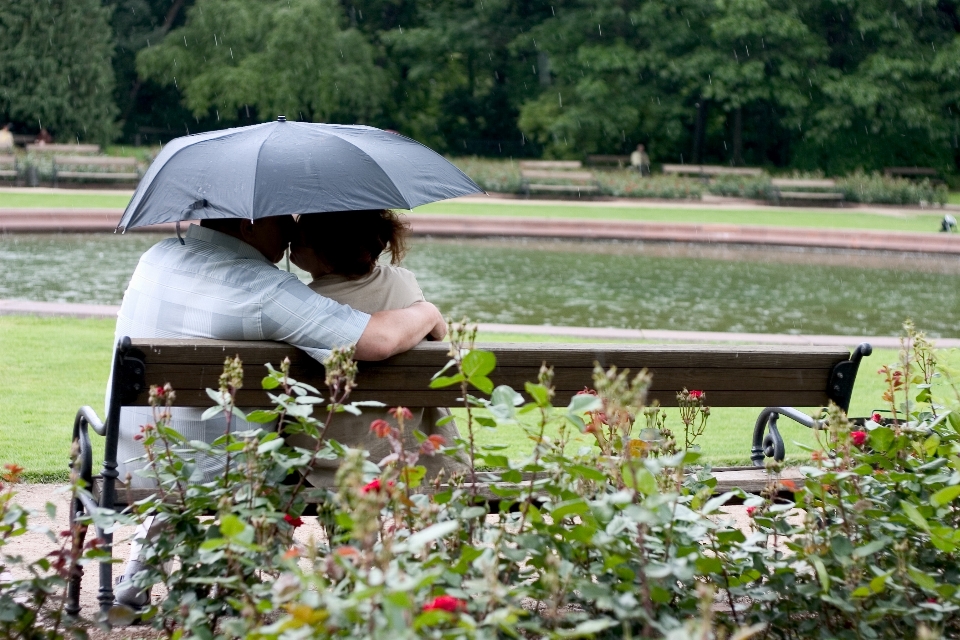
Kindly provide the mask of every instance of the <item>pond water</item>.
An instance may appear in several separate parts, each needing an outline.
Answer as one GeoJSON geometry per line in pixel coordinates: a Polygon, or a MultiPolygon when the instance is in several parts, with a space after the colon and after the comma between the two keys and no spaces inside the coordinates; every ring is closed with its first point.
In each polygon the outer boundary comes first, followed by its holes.
{"type": "MultiPolygon", "coordinates": [[[[912,317],[918,326],[937,337],[960,337],[960,259],[884,254],[740,248],[701,245],[500,240],[457,240],[416,238],[404,265],[415,272],[426,295],[449,317],[503,323],[683,330],[856,335],[897,335],[904,318],[912,317]]],[[[117,304],[140,254],[161,237],[151,234],[0,235],[0,298],[117,304]]]]}

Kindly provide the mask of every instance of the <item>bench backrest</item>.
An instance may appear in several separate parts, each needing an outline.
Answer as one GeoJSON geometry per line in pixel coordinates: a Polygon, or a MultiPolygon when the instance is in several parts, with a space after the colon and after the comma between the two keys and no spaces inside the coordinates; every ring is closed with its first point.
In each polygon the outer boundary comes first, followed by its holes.
{"type": "Polygon", "coordinates": [[[579,161],[520,161],[519,166],[521,170],[528,169],[542,169],[565,170],[571,170],[580,169],[583,164],[579,161]]]}
{"type": "Polygon", "coordinates": [[[790,179],[776,178],[771,180],[771,185],[775,187],[813,188],[836,188],[836,181],[831,179],[790,179]]]}
{"type": "Polygon", "coordinates": [[[887,176],[929,176],[934,177],[938,175],[937,169],[926,167],[886,167],[883,172],[887,176]]]}
{"type": "Polygon", "coordinates": [[[113,166],[136,167],[137,163],[136,158],[128,157],[98,156],[62,156],[56,155],[53,160],[56,165],[101,166],[113,166]]]}
{"type": "Polygon", "coordinates": [[[711,176],[724,175],[759,176],[763,174],[763,170],[759,168],[743,167],[732,167],[713,165],[669,164],[663,164],[661,170],[665,173],[690,174],[711,176]]]}
{"type": "MultiPolygon", "coordinates": [[[[647,367],[653,374],[651,397],[664,406],[676,406],[676,393],[682,389],[705,391],[708,405],[752,407],[781,406],[813,407],[824,406],[831,400],[846,408],[860,358],[859,349],[852,358],[848,349],[835,347],[795,347],[696,345],[495,343],[476,345],[497,354],[497,368],[490,376],[495,384],[507,384],[522,392],[524,382],[535,381],[542,363],[555,367],[556,404],[566,404],[573,395],[592,385],[594,363],[638,372],[647,367]]],[[[128,378],[119,386],[129,388],[123,405],[147,405],[149,385],[171,384],[177,393],[177,406],[209,407],[212,403],[204,389],[217,388],[225,357],[239,356],[243,362],[245,386],[237,395],[237,406],[257,407],[269,404],[260,384],[267,362],[278,368],[284,357],[291,358],[291,376],[325,390],[323,367],[301,351],[283,343],[244,341],[133,339],[127,352],[128,364],[117,368],[128,378]]],[[[381,362],[360,362],[357,388],[350,397],[354,400],[377,400],[390,405],[446,407],[459,405],[460,388],[429,389],[430,378],[448,362],[448,343],[424,343],[407,352],[381,362]]]]}
{"type": "Polygon", "coordinates": [[[39,144],[35,143],[26,145],[27,152],[50,153],[96,154],[100,152],[100,146],[93,144],[58,144],[54,143],[46,144],[39,144]]]}
{"type": "Polygon", "coordinates": [[[587,160],[588,164],[596,165],[605,164],[617,165],[622,166],[630,164],[630,155],[588,155],[587,160]]]}
{"type": "Polygon", "coordinates": [[[521,169],[521,177],[527,179],[533,178],[538,179],[560,180],[567,181],[590,181],[594,180],[594,176],[592,172],[586,171],[556,171],[533,169],[521,169]]]}

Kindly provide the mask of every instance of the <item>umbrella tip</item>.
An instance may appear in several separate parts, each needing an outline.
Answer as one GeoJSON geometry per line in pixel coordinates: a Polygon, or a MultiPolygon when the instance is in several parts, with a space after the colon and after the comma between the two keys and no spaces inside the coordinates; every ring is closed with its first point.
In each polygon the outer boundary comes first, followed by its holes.
{"type": "Polygon", "coordinates": [[[278,122],[285,122],[286,120],[286,119],[285,115],[279,115],[277,119],[278,122]]]}

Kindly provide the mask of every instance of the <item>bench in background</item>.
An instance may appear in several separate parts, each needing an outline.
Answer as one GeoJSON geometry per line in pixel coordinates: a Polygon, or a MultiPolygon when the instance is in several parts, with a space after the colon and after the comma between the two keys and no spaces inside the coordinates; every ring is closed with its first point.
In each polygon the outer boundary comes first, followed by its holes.
{"type": "Polygon", "coordinates": [[[720,176],[759,176],[763,175],[763,169],[752,167],[736,167],[713,165],[685,164],[663,164],[662,169],[663,174],[688,175],[695,175],[705,179],[714,178],[720,176]]]}
{"type": "Polygon", "coordinates": [[[837,186],[835,180],[827,179],[784,179],[776,178],[771,180],[774,197],[777,204],[792,203],[832,205],[840,205],[844,199],[844,194],[835,190],[837,186]]]}
{"type": "Polygon", "coordinates": [[[63,156],[55,155],[53,159],[53,172],[54,186],[58,186],[59,180],[115,181],[134,182],[139,181],[141,175],[136,158],[129,157],[99,156],[63,156]]]}
{"type": "Polygon", "coordinates": [[[630,167],[630,155],[588,155],[586,159],[588,164],[593,166],[602,165],[617,165],[619,168],[630,167]]]}
{"type": "Polygon", "coordinates": [[[25,147],[28,152],[55,154],[72,154],[76,155],[91,154],[99,154],[101,150],[99,145],[91,144],[69,144],[47,143],[43,144],[37,143],[30,143],[25,147]]]}
{"type": "Polygon", "coordinates": [[[524,193],[529,197],[530,193],[535,192],[570,193],[594,193],[598,191],[599,187],[592,172],[582,170],[582,163],[578,161],[522,161],[519,163],[521,176],[521,186],[524,193]]]}
{"type": "MultiPolygon", "coordinates": [[[[594,363],[636,371],[646,368],[654,374],[649,400],[658,400],[662,406],[677,406],[676,392],[684,388],[705,391],[709,406],[763,407],[754,427],[751,455],[754,466],[762,466],[766,458],[784,459],[784,445],[776,424],[781,415],[817,429],[820,422],[791,407],[819,407],[832,402],[847,410],[861,359],[871,353],[870,345],[863,344],[853,352],[837,347],[774,347],[766,346],[495,343],[476,346],[496,353],[497,366],[490,376],[493,381],[522,391],[524,382],[536,380],[542,362],[554,366],[555,405],[562,406],[585,387],[592,387],[594,363]]],[[[245,380],[260,380],[267,362],[277,366],[287,356],[291,361],[291,376],[325,390],[324,367],[296,348],[282,343],[193,339],[121,339],[114,355],[111,402],[104,422],[88,405],[77,411],[72,437],[80,463],[80,475],[89,485],[97,487],[96,500],[82,495],[70,509],[72,517],[99,508],[115,508],[118,504],[117,485],[118,424],[121,406],[148,406],[150,386],[170,383],[176,391],[176,406],[208,407],[212,404],[205,390],[218,387],[225,357],[239,356],[243,363],[245,380]],[[106,439],[101,478],[94,478],[90,429],[106,439]]],[[[378,400],[390,406],[458,407],[459,388],[429,389],[430,378],[447,363],[449,344],[424,342],[410,351],[380,362],[361,362],[352,400],[378,400]]],[[[113,604],[112,563],[101,563],[99,603],[106,612],[113,604]]],[[[245,387],[236,393],[237,406],[270,406],[265,390],[245,387]]],[[[67,612],[72,615],[79,613],[80,575],[70,578],[67,612]]],[[[112,546],[112,532],[97,530],[108,551],[112,546]]],[[[153,494],[153,490],[130,490],[133,501],[153,494]]]]}
{"type": "Polygon", "coordinates": [[[937,170],[927,167],[886,167],[883,174],[887,177],[925,178],[935,179],[939,176],[937,170]]]}

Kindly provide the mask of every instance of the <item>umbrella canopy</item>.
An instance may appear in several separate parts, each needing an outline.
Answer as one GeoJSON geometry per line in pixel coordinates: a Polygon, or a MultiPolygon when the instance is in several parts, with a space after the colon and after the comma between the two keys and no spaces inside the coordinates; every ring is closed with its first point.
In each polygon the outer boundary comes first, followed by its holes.
{"type": "Polygon", "coordinates": [[[256,219],[279,215],[389,208],[409,209],[435,201],[484,192],[472,180],[443,157],[423,145],[401,135],[366,126],[287,122],[281,117],[278,121],[181,137],[166,145],[147,171],[118,224],[119,231],[146,225],[201,219],[232,218],[256,219]]]}

